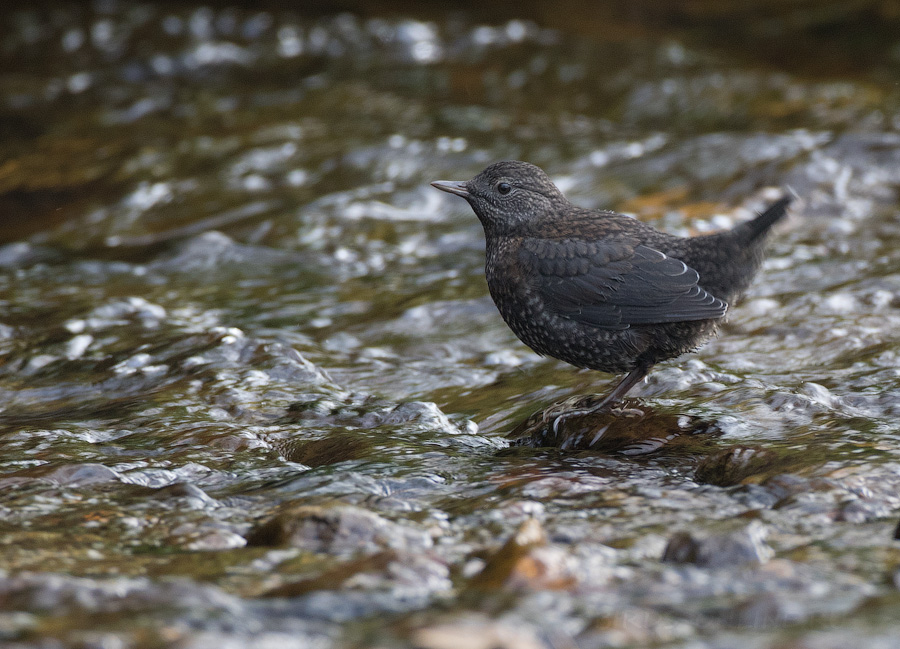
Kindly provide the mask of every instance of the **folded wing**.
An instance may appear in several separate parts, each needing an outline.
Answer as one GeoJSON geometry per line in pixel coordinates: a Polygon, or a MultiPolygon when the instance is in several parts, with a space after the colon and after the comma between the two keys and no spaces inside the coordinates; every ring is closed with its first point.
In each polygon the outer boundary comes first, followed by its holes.
{"type": "Polygon", "coordinates": [[[595,242],[564,240],[526,239],[521,249],[520,262],[537,276],[537,288],[546,305],[560,316],[604,329],[621,330],[634,325],[703,320],[723,317],[728,304],[699,287],[699,274],[681,261],[652,248],[627,240],[595,242]]]}

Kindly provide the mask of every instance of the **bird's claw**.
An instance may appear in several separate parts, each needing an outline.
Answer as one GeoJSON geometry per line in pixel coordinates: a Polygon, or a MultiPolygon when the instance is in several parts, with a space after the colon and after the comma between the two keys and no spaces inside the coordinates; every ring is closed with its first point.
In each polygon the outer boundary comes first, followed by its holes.
{"type": "Polygon", "coordinates": [[[559,434],[559,430],[560,424],[573,417],[577,417],[590,414],[595,411],[592,409],[582,409],[578,410],[572,410],[561,413],[554,418],[552,426],[554,434],[559,434]]]}
{"type": "Polygon", "coordinates": [[[553,421],[552,425],[553,433],[558,436],[560,422],[566,419],[566,414],[562,413],[556,416],[553,421]]]}
{"type": "MultiPolygon", "coordinates": [[[[556,415],[553,419],[552,429],[554,434],[558,435],[561,424],[571,418],[576,417],[583,417],[604,412],[615,412],[627,415],[636,413],[643,414],[642,411],[633,409],[621,409],[615,402],[611,403],[605,400],[592,407],[569,410],[556,415]]],[[[545,413],[544,421],[548,418],[545,413]]]]}

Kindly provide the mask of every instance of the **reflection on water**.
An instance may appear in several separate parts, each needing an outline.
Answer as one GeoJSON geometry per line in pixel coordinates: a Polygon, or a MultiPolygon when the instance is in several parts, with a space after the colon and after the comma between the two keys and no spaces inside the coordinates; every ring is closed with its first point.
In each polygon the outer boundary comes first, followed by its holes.
{"type": "Polygon", "coordinates": [[[551,15],[540,5],[512,9],[358,8],[358,13],[108,2],[0,10],[0,234],[0,638],[26,646],[414,646],[589,647],[848,646],[889,646],[896,636],[900,573],[893,532],[900,509],[900,88],[897,32],[865,21],[890,22],[890,2],[763,10],[751,16],[730,3],[707,15],[701,3],[668,2],[665,11],[585,7],[573,0],[551,15]],[[543,420],[559,403],[605,392],[608,377],[536,357],[513,338],[486,294],[481,227],[466,208],[430,189],[431,179],[470,177],[490,162],[513,157],[539,163],[578,205],[621,209],[683,236],[725,227],[748,218],[787,186],[800,197],[760,276],[719,337],[689,357],[663,364],[633,392],[624,411],[571,421],[557,437],[543,420]]]}

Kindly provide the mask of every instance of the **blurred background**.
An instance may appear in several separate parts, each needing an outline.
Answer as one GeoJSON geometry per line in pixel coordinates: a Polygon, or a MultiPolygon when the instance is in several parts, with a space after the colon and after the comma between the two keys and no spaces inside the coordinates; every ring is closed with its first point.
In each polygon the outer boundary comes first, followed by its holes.
{"type": "Polygon", "coordinates": [[[0,643],[12,647],[555,647],[892,648],[900,631],[900,547],[893,539],[900,498],[900,1],[720,0],[509,2],[153,2],[6,2],[0,9],[0,643]],[[622,210],[671,233],[690,235],[734,225],[789,188],[798,195],[789,222],[773,237],[770,260],[720,336],[692,356],[664,364],[632,393],[646,414],[566,451],[509,442],[530,414],[569,396],[605,391],[609,377],[537,357],[515,339],[490,302],[483,276],[483,233],[469,207],[428,187],[431,179],[465,180],[499,159],[524,159],[543,167],[575,204],[622,210]]]}

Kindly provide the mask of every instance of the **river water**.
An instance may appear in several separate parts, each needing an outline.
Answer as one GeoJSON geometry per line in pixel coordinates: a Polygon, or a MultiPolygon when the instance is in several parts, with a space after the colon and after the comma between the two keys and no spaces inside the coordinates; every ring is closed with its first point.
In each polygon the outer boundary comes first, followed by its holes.
{"type": "Polygon", "coordinates": [[[885,16],[800,13],[751,23],[736,36],[708,23],[649,26],[638,18],[603,24],[590,11],[562,16],[398,7],[343,13],[100,1],[2,10],[0,76],[0,645],[12,647],[545,648],[890,648],[900,635],[900,343],[900,33],[864,24],[885,16]],[[629,409],[572,437],[553,437],[543,424],[543,410],[606,390],[611,378],[534,355],[504,326],[486,291],[481,227],[465,203],[429,188],[431,179],[466,179],[499,158],[540,164],[578,205],[617,209],[683,236],[732,226],[787,190],[798,196],[758,279],[719,337],[694,354],[662,364],[630,394],[629,409]]]}

